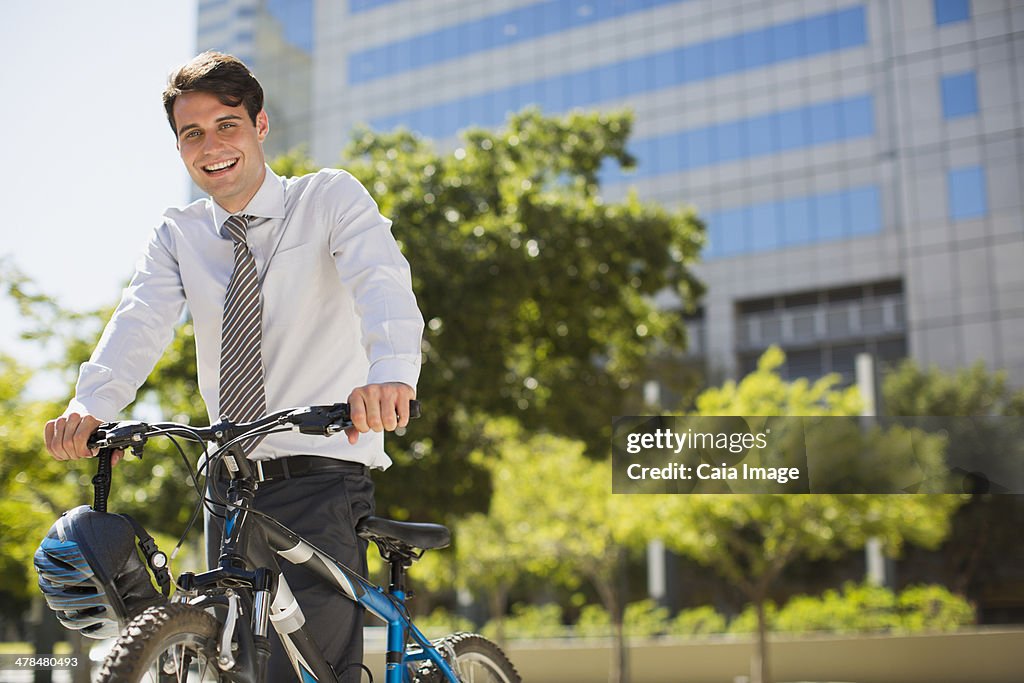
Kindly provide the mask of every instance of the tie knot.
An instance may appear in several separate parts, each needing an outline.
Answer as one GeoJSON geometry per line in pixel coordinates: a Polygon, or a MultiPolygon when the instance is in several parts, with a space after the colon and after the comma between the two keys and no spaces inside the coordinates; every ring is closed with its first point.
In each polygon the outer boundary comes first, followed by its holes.
{"type": "Polygon", "coordinates": [[[246,243],[246,233],[249,217],[245,215],[230,215],[224,225],[225,230],[228,234],[235,242],[242,243],[246,243]]]}

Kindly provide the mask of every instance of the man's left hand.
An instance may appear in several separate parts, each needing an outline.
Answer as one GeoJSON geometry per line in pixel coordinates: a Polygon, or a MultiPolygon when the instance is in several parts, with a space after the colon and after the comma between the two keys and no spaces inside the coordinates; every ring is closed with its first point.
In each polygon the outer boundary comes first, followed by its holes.
{"type": "Polygon", "coordinates": [[[356,444],[360,433],[390,431],[407,426],[410,418],[410,401],[415,398],[415,390],[410,386],[400,382],[370,384],[353,390],[348,399],[350,410],[350,419],[354,425],[346,430],[350,444],[356,444]]]}

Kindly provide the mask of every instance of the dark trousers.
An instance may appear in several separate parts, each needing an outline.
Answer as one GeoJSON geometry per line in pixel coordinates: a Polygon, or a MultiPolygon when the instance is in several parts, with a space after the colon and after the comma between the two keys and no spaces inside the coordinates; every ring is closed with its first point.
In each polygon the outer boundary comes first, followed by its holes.
{"type": "MultiPolygon", "coordinates": [[[[345,565],[365,576],[367,543],[354,533],[357,522],[374,513],[374,484],[367,474],[326,472],[260,483],[254,503],[255,508],[274,517],[284,525],[345,565]]],[[[362,623],[363,608],[322,581],[308,570],[279,558],[283,573],[305,616],[306,627],[343,683],[360,683],[363,652],[362,623]]],[[[272,683],[298,680],[276,633],[271,627],[270,636],[272,649],[265,681],[272,683]]],[[[207,514],[207,566],[216,566],[223,529],[222,520],[207,514]]],[[[226,494],[227,482],[216,480],[222,495],[226,494]]]]}

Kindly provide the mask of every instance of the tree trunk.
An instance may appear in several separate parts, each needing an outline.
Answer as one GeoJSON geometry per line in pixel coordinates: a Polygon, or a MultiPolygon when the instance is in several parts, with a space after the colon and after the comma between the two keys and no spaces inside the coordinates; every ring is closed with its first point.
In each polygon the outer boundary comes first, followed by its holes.
{"type": "Polygon", "coordinates": [[[500,646],[505,647],[505,613],[508,589],[502,588],[496,588],[490,592],[490,607],[493,618],[496,620],[496,630],[494,639],[500,646]]]}
{"type": "MultiPolygon", "coordinates": [[[[32,613],[32,621],[34,622],[32,632],[34,651],[36,655],[52,654],[63,630],[53,612],[45,606],[42,595],[38,594],[33,598],[32,613]]],[[[34,683],[51,683],[53,677],[51,669],[34,669],[32,679],[34,683]]]]}
{"type": "Polygon", "coordinates": [[[757,644],[751,667],[751,683],[771,683],[768,662],[768,651],[766,634],[767,630],[764,605],[765,595],[760,595],[754,600],[757,618],[757,644]]]}
{"type": "Polygon", "coordinates": [[[81,665],[73,670],[72,679],[72,683],[89,683],[91,679],[91,661],[89,655],[89,651],[91,647],[92,641],[87,639],[79,631],[75,631],[69,634],[69,639],[72,646],[72,651],[73,655],[81,665]]]}
{"type": "Polygon", "coordinates": [[[621,615],[614,625],[614,630],[613,665],[609,675],[609,683],[629,683],[628,652],[621,615]]]}
{"type": "Polygon", "coordinates": [[[629,683],[628,650],[624,626],[624,603],[628,593],[625,583],[625,554],[621,549],[615,554],[613,574],[604,581],[595,576],[595,585],[602,597],[609,614],[613,629],[613,642],[611,666],[609,672],[609,683],[629,683]]]}

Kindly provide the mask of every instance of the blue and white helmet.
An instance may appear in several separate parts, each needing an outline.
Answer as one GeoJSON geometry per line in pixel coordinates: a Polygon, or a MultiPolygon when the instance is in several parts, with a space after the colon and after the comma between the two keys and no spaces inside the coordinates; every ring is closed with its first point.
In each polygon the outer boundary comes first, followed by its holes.
{"type": "Polygon", "coordinates": [[[147,607],[166,601],[153,586],[150,576],[136,549],[137,524],[125,515],[95,511],[86,504],[65,512],[54,524],[33,556],[39,578],[38,583],[50,608],[54,610],[60,622],[67,628],[81,631],[83,635],[99,639],[117,636],[127,621],[147,607]]]}

